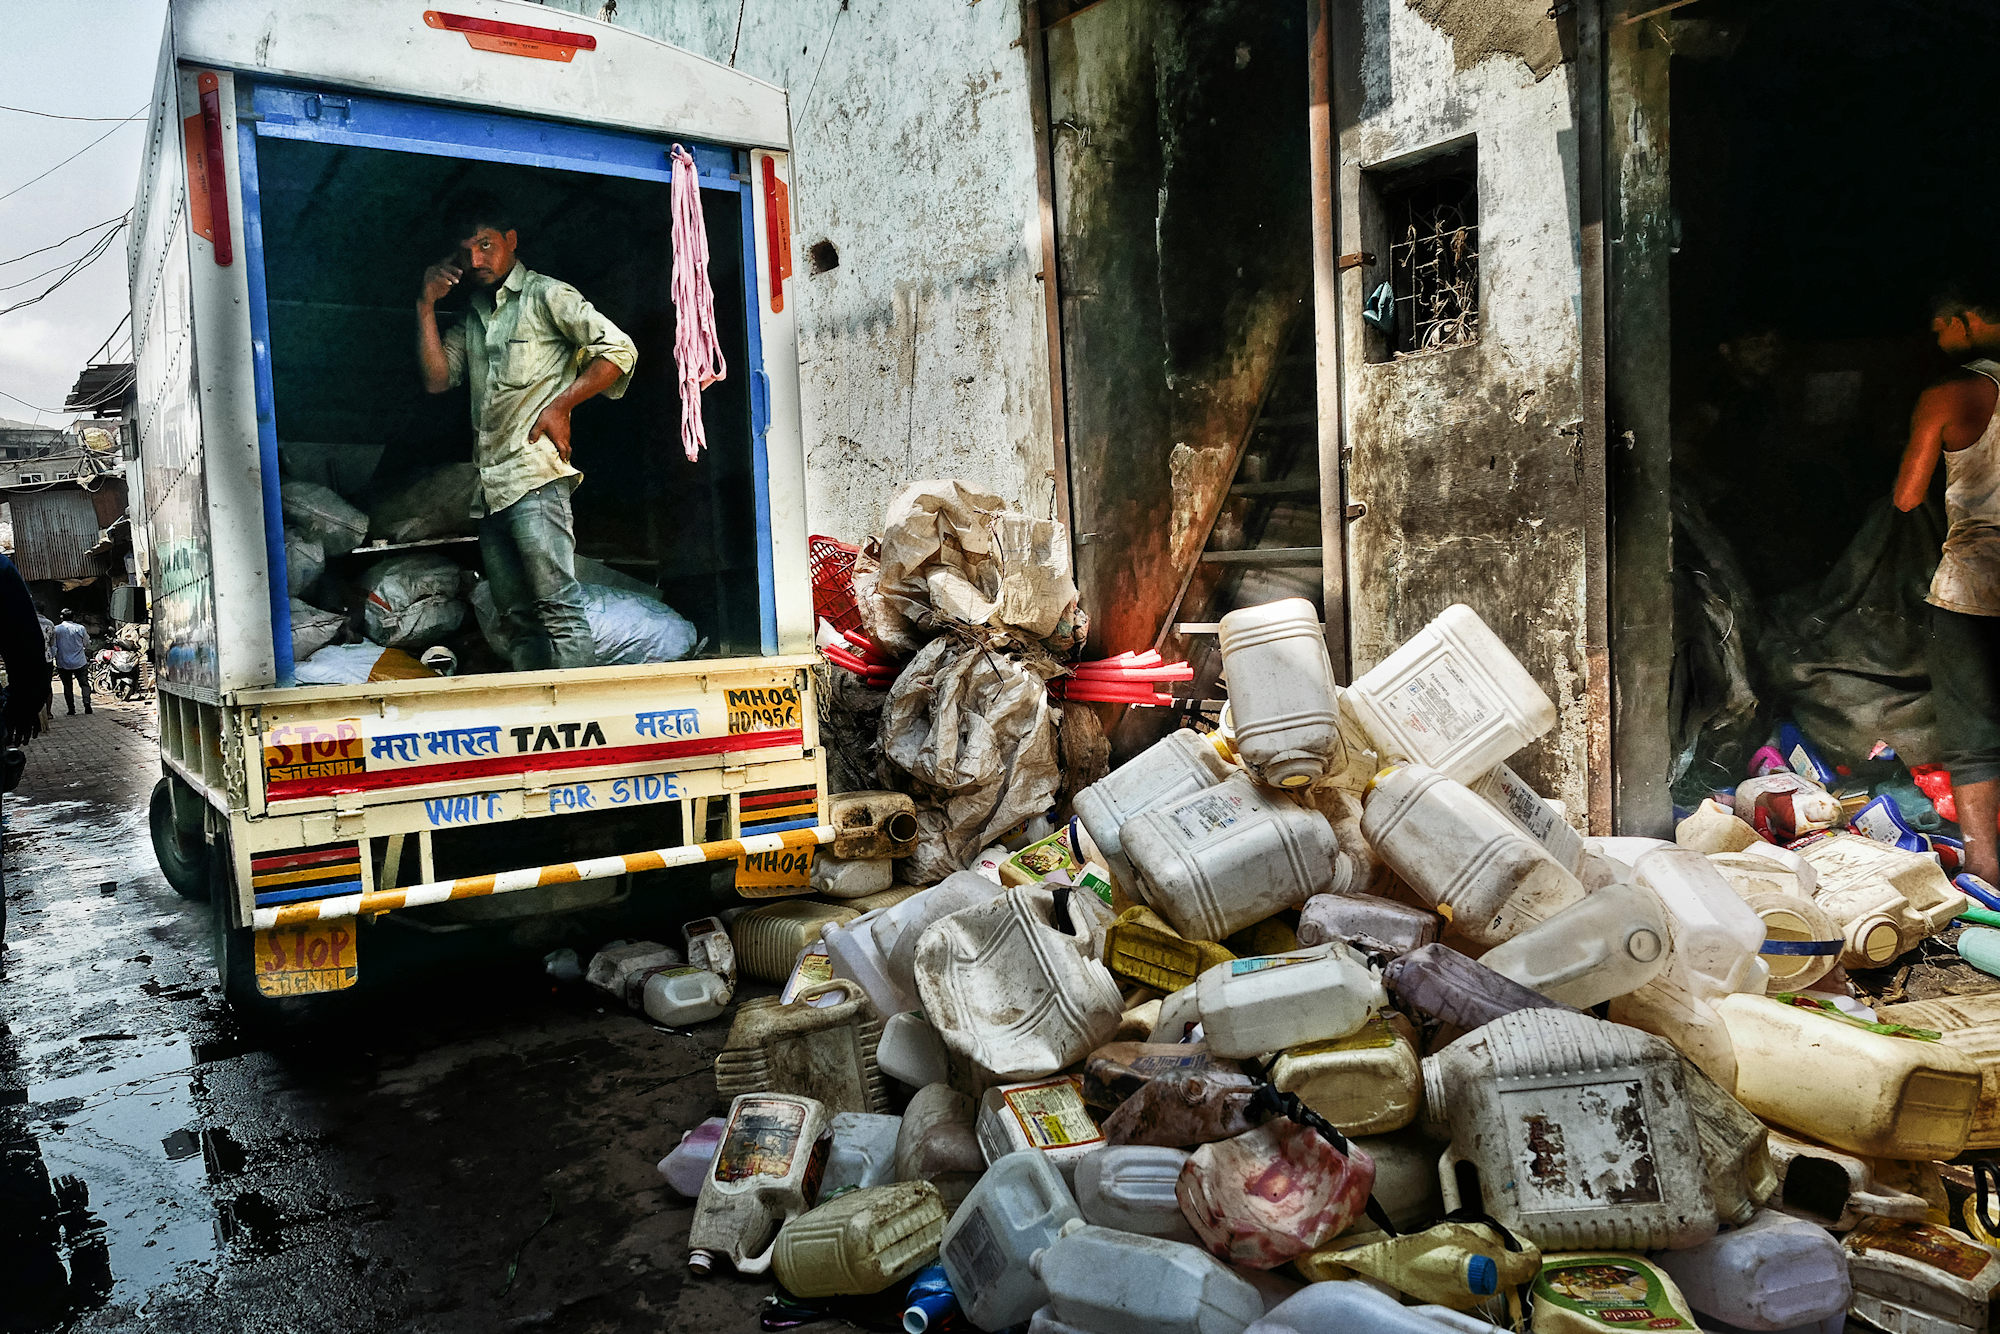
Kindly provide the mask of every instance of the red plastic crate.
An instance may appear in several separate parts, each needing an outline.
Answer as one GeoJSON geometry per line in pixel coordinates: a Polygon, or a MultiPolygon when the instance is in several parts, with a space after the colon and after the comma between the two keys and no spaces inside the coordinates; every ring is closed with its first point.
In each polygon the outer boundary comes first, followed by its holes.
{"type": "Polygon", "coordinates": [[[808,544],[809,568],[816,615],[840,630],[861,630],[862,624],[853,587],[853,572],[860,548],[823,535],[810,535],[808,544]]]}

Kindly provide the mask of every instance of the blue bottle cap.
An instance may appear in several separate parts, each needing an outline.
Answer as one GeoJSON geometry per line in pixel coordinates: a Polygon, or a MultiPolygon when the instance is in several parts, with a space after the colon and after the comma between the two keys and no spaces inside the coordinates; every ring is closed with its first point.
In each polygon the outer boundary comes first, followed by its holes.
{"type": "Polygon", "coordinates": [[[1475,1296],[1491,1296],[1498,1291],[1498,1277],[1497,1264],[1490,1256],[1474,1255],[1468,1259],[1466,1267],[1466,1282],[1468,1291],[1475,1296]]]}

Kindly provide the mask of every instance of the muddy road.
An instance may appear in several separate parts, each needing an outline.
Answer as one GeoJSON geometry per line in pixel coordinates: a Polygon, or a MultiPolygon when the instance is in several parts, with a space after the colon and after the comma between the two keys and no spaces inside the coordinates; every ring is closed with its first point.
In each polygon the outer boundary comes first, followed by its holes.
{"type": "MultiPolygon", "coordinates": [[[[23,787],[4,798],[7,933],[0,974],[0,1330],[241,1331],[754,1330],[770,1283],[735,1277],[691,1280],[683,1267],[692,1206],[667,1189],[653,1166],[686,1128],[720,1109],[709,1067],[728,1020],[676,1035],[544,976],[537,959],[465,946],[449,964],[362,958],[362,972],[399,962],[395,984],[369,993],[337,1030],[272,1038],[242,1028],[224,1007],[211,967],[205,906],[181,901],[159,876],[148,841],[145,804],[159,771],[149,704],[63,718],[33,747],[23,787]]],[[[583,933],[573,943],[586,954],[603,940],[583,933]]]]}

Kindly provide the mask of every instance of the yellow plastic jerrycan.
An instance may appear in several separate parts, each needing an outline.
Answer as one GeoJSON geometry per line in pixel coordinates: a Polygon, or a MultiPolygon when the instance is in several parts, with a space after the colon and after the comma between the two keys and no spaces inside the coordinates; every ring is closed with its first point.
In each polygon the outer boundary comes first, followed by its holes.
{"type": "Polygon", "coordinates": [[[1534,1302],[1532,1334],[1610,1334],[1611,1330],[1684,1331],[1694,1334],[1700,1330],[1686,1301],[1669,1276],[1638,1254],[1624,1253],[1579,1253],[1546,1256],[1533,1288],[1534,1302]]]}
{"type": "Polygon", "coordinates": [[[1484,1223],[1445,1222],[1423,1231],[1390,1238],[1376,1231],[1347,1237],[1297,1260],[1298,1271],[1311,1282],[1359,1277],[1387,1284],[1417,1301],[1465,1311],[1535,1280],[1543,1265],[1540,1250],[1527,1240],[1517,1240],[1513,1250],[1498,1230],[1484,1223]]]}
{"type": "Polygon", "coordinates": [[[1186,940],[1149,907],[1136,906],[1120,914],[1106,933],[1104,963],[1120,981],[1134,983],[1169,993],[1191,985],[1206,968],[1235,959],[1231,950],[1215,942],[1186,940]]]}
{"type": "Polygon", "coordinates": [[[936,1185],[917,1180],[850,1191],[787,1222],[778,1234],[773,1260],[774,1273],[789,1292],[803,1298],[877,1293],[935,1260],[947,1217],[936,1185]]]}

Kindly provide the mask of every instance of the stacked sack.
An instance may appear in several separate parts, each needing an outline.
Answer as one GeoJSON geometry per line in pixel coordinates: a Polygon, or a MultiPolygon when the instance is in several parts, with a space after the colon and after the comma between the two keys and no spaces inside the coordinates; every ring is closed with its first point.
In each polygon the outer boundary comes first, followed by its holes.
{"type": "Polygon", "coordinates": [[[661,1167],[697,1197],[691,1265],[774,1273],[794,1301],[819,1309],[902,1309],[904,1327],[1091,1333],[1383,1330],[1831,1329],[1853,1314],[1886,1330],[1983,1331],[2000,1264],[1976,1209],[1955,1229],[1940,1164],[2000,1125],[1994,1016],[1871,1014],[1836,965],[1909,950],[1949,920],[1953,899],[1901,849],[1846,831],[1783,848],[1719,803],[1684,820],[1677,841],[1582,837],[1504,761],[1555,724],[1552,703],[1472,611],[1456,606],[1346,690],[1336,686],[1311,605],[1295,601],[1232,612],[1219,631],[1231,701],[1223,732],[1174,734],[1077,796],[1073,818],[991,866],[846,907],[792,900],[736,918],[739,958],[762,918],[812,920],[786,994],[740,1008],[715,1072],[729,1111],[690,1136],[661,1167]]]}

